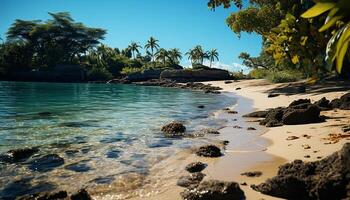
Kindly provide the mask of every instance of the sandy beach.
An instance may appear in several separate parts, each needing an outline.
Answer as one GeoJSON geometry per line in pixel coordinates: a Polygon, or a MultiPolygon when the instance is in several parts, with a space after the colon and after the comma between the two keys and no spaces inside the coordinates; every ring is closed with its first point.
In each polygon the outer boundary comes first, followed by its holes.
{"type": "MultiPolygon", "coordinates": [[[[320,113],[328,118],[326,122],[301,125],[286,125],[279,127],[269,128],[260,136],[271,142],[266,147],[265,153],[273,156],[273,159],[269,161],[261,161],[251,158],[259,164],[245,171],[259,171],[263,172],[263,176],[256,178],[234,177],[237,178],[230,181],[245,182],[252,184],[262,182],[267,178],[275,175],[279,165],[288,162],[298,159],[305,161],[312,161],[319,160],[341,149],[344,143],[349,142],[349,138],[345,139],[340,139],[330,140],[329,134],[342,134],[341,126],[350,124],[350,118],[349,111],[343,110],[332,110],[328,111],[323,111],[320,113]],[[286,140],[290,136],[296,136],[296,140],[286,140]],[[311,148],[304,148],[308,146],[311,148]]],[[[308,92],[304,93],[286,94],[281,92],[279,96],[272,98],[268,98],[268,94],[272,91],[278,91],[278,89],[290,86],[289,84],[271,84],[264,80],[244,80],[226,84],[222,81],[205,82],[222,88],[226,92],[231,92],[238,96],[247,98],[252,100],[253,107],[257,110],[264,110],[269,108],[273,108],[281,106],[288,106],[293,100],[302,99],[309,99],[313,102],[325,97],[330,100],[338,98],[347,92],[348,87],[329,87],[325,86],[321,87],[313,86],[308,92]]],[[[245,192],[248,199],[257,199],[261,198],[268,199],[275,199],[275,198],[257,193],[248,187],[243,186],[242,188],[245,192]]],[[[230,176],[231,171],[223,171],[226,177],[230,176]]],[[[231,170],[236,165],[231,163],[232,165],[226,167],[231,170]]],[[[223,157],[222,160],[228,160],[228,158],[223,157]]],[[[214,164],[213,168],[220,167],[214,164]]],[[[244,155],[249,158],[250,155],[244,155]]],[[[247,121],[251,120],[247,117],[247,121]]],[[[241,113],[242,115],[247,113],[241,113]]]]}

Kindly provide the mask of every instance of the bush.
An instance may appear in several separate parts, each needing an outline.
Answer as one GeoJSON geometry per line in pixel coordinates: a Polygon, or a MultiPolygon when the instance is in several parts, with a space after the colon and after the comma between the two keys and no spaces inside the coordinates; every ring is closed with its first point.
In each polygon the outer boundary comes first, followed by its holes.
{"type": "Polygon", "coordinates": [[[257,79],[261,79],[266,78],[269,73],[269,71],[265,69],[257,68],[252,70],[251,70],[248,75],[250,78],[257,79]]]}
{"type": "Polygon", "coordinates": [[[102,67],[93,67],[92,69],[87,72],[87,76],[89,81],[96,81],[109,80],[113,78],[113,76],[106,68],[102,67]]]}
{"type": "Polygon", "coordinates": [[[237,80],[246,79],[247,77],[248,76],[242,73],[244,72],[233,72],[232,75],[233,79],[237,80]]]}
{"type": "Polygon", "coordinates": [[[268,75],[267,74],[267,79],[271,82],[276,83],[293,82],[300,80],[303,78],[305,78],[303,74],[297,71],[293,70],[285,70],[281,71],[270,71],[268,75]]]}
{"type": "Polygon", "coordinates": [[[128,75],[134,73],[142,72],[145,70],[142,68],[126,67],[124,67],[121,72],[121,74],[126,75],[128,75]]]}

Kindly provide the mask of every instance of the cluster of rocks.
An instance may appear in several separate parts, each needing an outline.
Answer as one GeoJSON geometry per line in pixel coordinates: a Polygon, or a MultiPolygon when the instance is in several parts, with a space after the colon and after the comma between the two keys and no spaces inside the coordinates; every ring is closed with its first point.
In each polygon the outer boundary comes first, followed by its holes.
{"type": "Polygon", "coordinates": [[[346,143],[341,150],[319,161],[311,162],[304,162],[300,160],[296,160],[290,163],[280,166],[277,176],[267,180],[266,182],[258,185],[252,185],[251,187],[255,190],[267,195],[288,199],[350,199],[350,143],[346,143]]]}
{"type": "Polygon", "coordinates": [[[172,81],[167,79],[153,79],[143,82],[138,82],[134,83],[137,85],[148,86],[158,86],[171,88],[175,88],[188,89],[204,91],[206,93],[212,93],[217,94],[221,93],[218,91],[223,89],[222,88],[213,86],[209,84],[197,83],[191,82],[183,84],[181,83],[177,83],[176,81],[172,81]]]}
{"type": "Polygon", "coordinates": [[[175,137],[173,138],[182,137],[202,137],[206,135],[219,135],[220,133],[220,132],[214,129],[210,128],[206,128],[196,131],[190,133],[186,133],[186,127],[181,122],[177,121],[173,121],[165,125],[161,128],[161,130],[166,137],[175,137]]]}
{"type": "Polygon", "coordinates": [[[280,107],[267,110],[263,111],[258,111],[247,114],[242,117],[248,117],[265,118],[259,123],[268,127],[272,127],[286,125],[291,125],[313,123],[320,122],[324,121],[324,117],[320,116],[320,111],[323,111],[335,109],[350,110],[350,93],[347,93],[339,98],[332,100],[333,101],[327,100],[325,97],[313,103],[312,104],[310,99],[301,99],[293,101],[288,107],[280,107]]]}
{"type": "Polygon", "coordinates": [[[184,176],[180,177],[178,181],[177,180],[177,185],[186,189],[180,193],[182,199],[187,200],[207,200],[212,199],[233,200],[240,200],[245,199],[244,193],[239,186],[239,184],[235,182],[229,182],[214,180],[203,180],[205,176],[202,172],[208,165],[201,162],[195,162],[187,165],[185,169],[191,174],[184,176]]]}
{"type": "Polygon", "coordinates": [[[39,193],[31,195],[25,196],[16,199],[21,200],[92,200],[91,196],[88,193],[85,189],[82,189],[77,192],[72,194],[71,193],[70,197],[66,191],[50,192],[39,193]]]}

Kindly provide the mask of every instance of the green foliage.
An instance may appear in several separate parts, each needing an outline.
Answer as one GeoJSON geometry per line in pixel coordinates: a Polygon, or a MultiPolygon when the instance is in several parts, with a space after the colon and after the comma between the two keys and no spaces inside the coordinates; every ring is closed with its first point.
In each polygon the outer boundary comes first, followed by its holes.
{"type": "Polygon", "coordinates": [[[121,72],[121,74],[126,75],[132,74],[135,73],[143,72],[144,70],[144,68],[140,68],[128,67],[124,67],[121,72]]]}
{"type": "Polygon", "coordinates": [[[261,68],[256,68],[252,70],[251,70],[248,75],[248,77],[255,79],[265,79],[269,73],[269,70],[261,68]]]}
{"type": "Polygon", "coordinates": [[[326,18],[323,26],[318,31],[323,32],[333,28],[333,37],[330,38],[328,42],[326,51],[328,63],[332,66],[332,64],[336,59],[336,69],[338,73],[342,72],[343,63],[347,53],[349,54],[348,48],[350,41],[350,23],[349,19],[350,15],[350,2],[347,0],[340,0],[336,1],[332,0],[325,0],[318,3],[301,15],[305,18],[313,18],[321,15],[326,12],[328,12],[327,18],[326,18]]]}
{"type": "Polygon", "coordinates": [[[31,21],[17,20],[12,24],[7,33],[7,41],[22,41],[32,50],[33,60],[35,65],[51,67],[57,64],[74,63],[77,59],[75,58],[79,57],[89,49],[93,47],[99,43],[99,40],[103,39],[106,32],[105,30],[97,28],[90,28],[80,23],[75,22],[67,12],[61,12],[57,13],[48,13],[53,18],[44,22],[38,21],[31,21]]]}
{"type": "Polygon", "coordinates": [[[247,77],[248,76],[242,73],[244,72],[241,71],[239,72],[233,72],[232,75],[233,79],[238,80],[246,79],[247,77]]]}
{"type": "Polygon", "coordinates": [[[266,78],[271,82],[276,83],[293,82],[300,80],[304,77],[303,74],[297,71],[293,70],[285,70],[281,71],[271,71],[268,73],[266,78]]]}
{"type": "Polygon", "coordinates": [[[113,78],[113,76],[106,68],[102,67],[93,67],[92,69],[87,72],[87,76],[89,81],[104,81],[109,80],[113,78]]]}

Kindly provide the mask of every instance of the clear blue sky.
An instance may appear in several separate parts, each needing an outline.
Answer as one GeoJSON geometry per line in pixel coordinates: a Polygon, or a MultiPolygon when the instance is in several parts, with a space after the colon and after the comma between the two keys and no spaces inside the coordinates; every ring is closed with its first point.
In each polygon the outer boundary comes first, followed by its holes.
{"type": "MultiPolygon", "coordinates": [[[[229,29],[225,23],[226,18],[235,8],[226,9],[220,8],[213,12],[208,9],[206,0],[1,0],[0,5],[0,33],[2,38],[5,38],[5,34],[9,26],[17,19],[31,20],[35,19],[48,20],[48,12],[55,12],[68,11],[76,21],[81,22],[88,26],[103,28],[107,30],[107,35],[103,42],[113,47],[125,48],[132,41],[137,41],[143,46],[150,36],[156,37],[160,42],[160,46],[166,48],[179,48],[183,53],[197,44],[202,45],[207,50],[214,48],[218,49],[220,56],[220,65],[224,68],[230,68],[237,63],[242,63],[237,57],[241,51],[245,51],[255,55],[259,54],[261,47],[261,38],[253,34],[243,34],[240,39],[229,29]]],[[[186,56],[181,63],[188,66],[188,60],[186,56]]]]}

